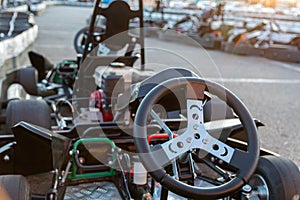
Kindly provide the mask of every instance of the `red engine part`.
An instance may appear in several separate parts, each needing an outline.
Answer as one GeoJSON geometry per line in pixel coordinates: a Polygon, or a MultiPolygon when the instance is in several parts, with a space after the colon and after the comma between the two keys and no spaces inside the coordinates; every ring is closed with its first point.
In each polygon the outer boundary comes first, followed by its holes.
{"type": "Polygon", "coordinates": [[[98,108],[100,112],[101,111],[103,119],[104,122],[108,122],[112,121],[114,116],[113,115],[109,109],[104,108],[104,92],[100,89],[98,90],[97,90],[92,93],[91,93],[89,101],[89,107],[92,108],[98,108]]]}
{"type": "MultiPolygon", "coordinates": [[[[161,133],[159,134],[153,134],[148,137],[148,141],[149,145],[150,143],[153,139],[168,139],[169,137],[170,136],[166,133],[161,133]]],[[[175,138],[179,135],[173,133],[173,137],[175,138]]]]}

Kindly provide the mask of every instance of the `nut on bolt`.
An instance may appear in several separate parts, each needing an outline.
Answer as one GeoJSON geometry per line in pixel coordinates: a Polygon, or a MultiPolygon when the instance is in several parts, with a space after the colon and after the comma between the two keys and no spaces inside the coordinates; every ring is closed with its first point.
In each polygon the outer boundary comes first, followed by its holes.
{"type": "Polygon", "coordinates": [[[3,158],[4,161],[10,161],[10,156],[9,155],[5,155],[3,158]]]}
{"type": "Polygon", "coordinates": [[[252,191],[252,187],[251,186],[247,184],[248,185],[243,186],[243,189],[242,187],[243,192],[248,193],[250,193],[252,191]]]}
{"type": "Polygon", "coordinates": [[[151,194],[149,193],[145,193],[142,198],[142,200],[151,200],[152,198],[151,194]]]}

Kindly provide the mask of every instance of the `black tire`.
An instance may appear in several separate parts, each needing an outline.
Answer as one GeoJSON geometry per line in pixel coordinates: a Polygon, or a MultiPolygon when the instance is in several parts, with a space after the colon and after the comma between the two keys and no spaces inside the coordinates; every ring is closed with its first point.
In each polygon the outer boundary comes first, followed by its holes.
{"type": "Polygon", "coordinates": [[[42,100],[14,100],[9,102],[6,112],[6,132],[8,133],[12,133],[11,128],[12,127],[16,124],[21,121],[24,121],[30,123],[49,129],[51,128],[51,122],[50,109],[46,102],[42,100]]]}
{"type": "MultiPolygon", "coordinates": [[[[267,199],[272,200],[299,200],[300,196],[300,175],[299,168],[290,160],[285,158],[273,156],[264,156],[260,158],[255,175],[253,177],[259,178],[265,181],[266,185],[265,185],[267,189],[269,194],[267,199]]],[[[255,189],[255,185],[257,184],[257,179],[255,182],[252,177],[249,182],[253,189],[255,189]]]]}
{"type": "MultiPolygon", "coordinates": [[[[89,27],[85,27],[81,29],[76,33],[76,34],[74,38],[74,41],[73,42],[76,53],[80,53],[79,54],[83,53],[85,41],[88,38],[84,38],[87,37],[89,29],[89,27]]],[[[104,32],[104,28],[98,27],[94,27],[94,32],[100,32],[98,33],[104,32]]]]}
{"type": "Polygon", "coordinates": [[[74,41],[73,42],[76,53],[82,53],[83,51],[83,46],[80,45],[84,44],[84,35],[87,34],[87,33],[89,29],[89,27],[85,27],[81,29],[76,33],[76,34],[74,38],[74,41]]]}
{"type": "Polygon", "coordinates": [[[1,176],[0,177],[0,195],[1,199],[20,200],[29,200],[31,199],[30,186],[28,182],[24,176],[20,175],[3,175],[1,176]]]}
{"type": "Polygon", "coordinates": [[[38,95],[38,90],[37,86],[38,76],[37,70],[33,67],[25,67],[27,68],[22,68],[17,72],[19,73],[18,76],[19,79],[18,82],[19,83],[23,86],[26,92],[31,95],[38,95]]]}

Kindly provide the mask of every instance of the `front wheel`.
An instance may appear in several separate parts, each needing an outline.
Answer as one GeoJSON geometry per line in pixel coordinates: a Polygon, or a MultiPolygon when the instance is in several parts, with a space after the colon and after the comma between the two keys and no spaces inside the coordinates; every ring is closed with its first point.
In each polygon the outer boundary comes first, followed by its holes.
{"type": "Polygon", "coordinates": [[[264,200],[300,200],[300,174],[299,169],[292,161],[285,158],[273,156],[264,156],[260,158],[255,174],[250,178],[249,184],[252,188],[252,193],[258,193],[259,199],[264,200]]]}
{"type": "Polygon", "coordinates": [[[0,176],[0,199],[6,200],[29,200],[31,199],[30,186],[28,182],[24,176],[20,175],[4,175],[0,176]]]}

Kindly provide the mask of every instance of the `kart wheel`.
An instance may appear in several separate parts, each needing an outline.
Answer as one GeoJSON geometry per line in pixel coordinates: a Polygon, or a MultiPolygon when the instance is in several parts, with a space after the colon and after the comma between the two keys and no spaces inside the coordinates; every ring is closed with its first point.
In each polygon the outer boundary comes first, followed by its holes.
{"type": "Polygon", "coordinates": [[[1,199],[6,200],[30,200],[31,198],[30,190],[30,186],[28,182],[24,176],[20,175],[4,175],[0,176],[0,195],[1,199]]]}
{"type": "Polygon", "coordinates": [[[37,95],[38,91],[37,84],[38,77],[36,69],[32,67],[26,67],[28,68],[23,68],[19,70],[19,75],[18,73],[19,78],[19,82],[24,88],[27,93],[31,95],[37,95]]]}
{"type": "Polygon", "coordinates": [[[83,51],[85,43],[87,36],[87,32],[88,34],[89,27],[85,27],[83,28],[77,32],[74,38],[74,46],[76,53],[83,53],[83,51]]]}
{"type": "Polygon", "coordinates": [[[47,105],[45,101],[41,100],[13,100],[9,102],[6,112],[7,113],[6,118],[6,132],[8,133],[12,133],[11,128],[13,126],[21,121],[25,121],[42,127],[48,129],[52,128],[51,127],[51,119],[49,106],[47,105]]]}
{"type": "MultiPolygon", "coordinates": [[[[80,53],[79,54],[83,53],[85,43],[88,36],[89,27],[85,27],[81,29],[76,33],[76,34],[74,38],[74,42],[73,40],[74,46],[76,53],[80,53]]],[[[104,28],[98,27],[94,27],[94,32],[97,33],[102,33],[104,32],[104,28]]]]}
{"type": "Polygon", "coordinates": [[[261,200],[298,200],[300,197],[300,173],[298,168],[292,161],[285,158],[273,156],[264,156],[260,158],[258,166],[255,173],[250,180],[249,183],[253,190],[258,192],[261,200]]]}

